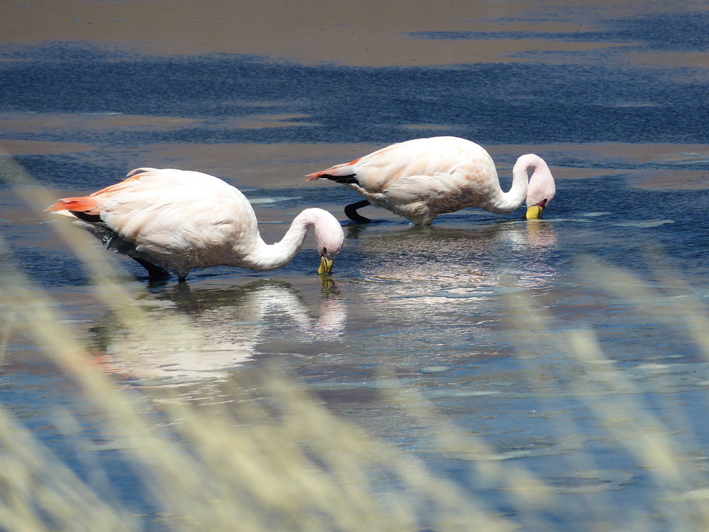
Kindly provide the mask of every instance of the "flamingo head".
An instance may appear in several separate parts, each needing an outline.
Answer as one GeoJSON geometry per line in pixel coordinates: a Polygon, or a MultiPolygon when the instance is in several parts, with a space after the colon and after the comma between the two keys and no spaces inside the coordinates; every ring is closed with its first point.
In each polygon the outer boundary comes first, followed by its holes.
{"type": "Polygon", "coordinates": [[[332,271],[334,260],[341,250],[344,242],[344,233],[339,221],[329,212],[319,209],[313,209],[315,212],[315,233],[317,250],[321,258],[321,263],[317,273],[322,274],[330,274],[332,271]]]}
{"type": "Polygon", "coordinates": [[[543,159],[535,155],[527,155],[530,161],[528,168],[533,171],[529,181],[526,200],[527,210],[525,217],[528,220],[541,218],[543,210],[550,204],[555,195],[555,184],[554,179],[548,166],[543,159]]]}

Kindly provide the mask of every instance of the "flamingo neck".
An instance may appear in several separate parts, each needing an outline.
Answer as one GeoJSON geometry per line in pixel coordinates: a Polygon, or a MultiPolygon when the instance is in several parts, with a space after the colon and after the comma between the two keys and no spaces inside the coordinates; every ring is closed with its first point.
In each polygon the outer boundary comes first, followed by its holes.
{"type": "Polygon", "coordinates": [[[266,244],[259,235],[253,250],[247,256],[243,258],[241,266],[256,270],[267,271],[279,269],[290,263],[302,248],[308,228],[316,225],[318,216],[314,216],[311,209],[306,209],[297,216],[284,236],[279,242],[271,245],[266,244]]]}
{"type": "Polygon", "coordinates": [[[513,178],[512,185],[509,191],[505,193],[500,190],[500,194],[497,201],[491,206],[490,211],[499,214],[511,212],[520,207],[526,200],[529,183],[529,170],[535,171],[540,164],[541,159],[538,156],[531,154],[520,156],[513,169],[513,178]]]}

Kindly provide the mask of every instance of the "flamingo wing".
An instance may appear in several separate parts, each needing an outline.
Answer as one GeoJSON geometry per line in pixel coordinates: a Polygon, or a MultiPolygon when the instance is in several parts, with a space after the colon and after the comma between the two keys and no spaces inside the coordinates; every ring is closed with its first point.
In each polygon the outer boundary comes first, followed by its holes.
{"type": "Polygon", "coordinates": [[[345,184],[369,193],[382,193],[398,181],[417,176],[437,176],[453,174],[463,165],[467,166],[476,162],[487,165],[490,158],[486,151],[478,145],[469,141],[453,137],[434,137],[403,142],[386,147],[349,163],[334,166],[326,170],[308,175],[309,179],[325,178],[345,184]]]}

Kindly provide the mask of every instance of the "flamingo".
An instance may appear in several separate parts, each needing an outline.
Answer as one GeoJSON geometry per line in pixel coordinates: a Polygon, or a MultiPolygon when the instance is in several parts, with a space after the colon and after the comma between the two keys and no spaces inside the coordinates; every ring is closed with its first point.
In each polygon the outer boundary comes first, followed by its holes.
{"type": "Polygon", "coordinates": [[[216,177],[198,172],[172,169],[139,168],[130,172],[125,180],[87,196],[61,199],[46,210],[77,218],[83,227],[102,240],[108,249],[128,255],[146,268],[151,278],[163,277],[174,271],[182,283],[191,269],[223,265],[266,271],[284,267],[297,255],[303,244],[308,228],[313,226],[321,263],[318,273],[331,273],[334,259],[340,252],[345,239],[341,225],[333,215],[321,209],[313,208],[304,210],[296,217],[282,240],[270,246],[261,239],[253,207],[239,190],[216,177]]]}
{"type": "Polygon", "coordinates": [[[502,191],[494,162],[486,150],[473,142],[458,137],[435,137],[412,140],[391,145],[349,163],[341,164],[308,175],[308,181],[315,179],[328,179],[352,188],[367,199],[345,206],[345,215],[355,222],[371,222],[356,211],[370,204],[387,209],[420,225],[429,225],[439,214],[453,212],[472,205],[498,214],[514,211],[526,200],[527,208],[526,219],[538,219],[555,195],[555,183],[549,168],[543,159],[533,154],[521,155],[513,168],[513,181],[511,189],[506,193],[502,191]],[[528,170],[534,171],[528,181],[528,170]]]}

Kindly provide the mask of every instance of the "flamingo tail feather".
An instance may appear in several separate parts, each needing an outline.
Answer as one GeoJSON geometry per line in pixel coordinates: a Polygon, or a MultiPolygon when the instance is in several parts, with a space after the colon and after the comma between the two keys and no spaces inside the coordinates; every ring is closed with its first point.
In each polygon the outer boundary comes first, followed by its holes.
{"type": "Polygon", "coordinates": [[[77,197],[60,199],[59,201],[46,209],[46,210],[55,212],[60,211],[70,211],[73,213],[83,213],[96,216],[100,215],[100,212],[97,208],[97,202],[96,197],[86,196],[84,197],[77,197]]]}

